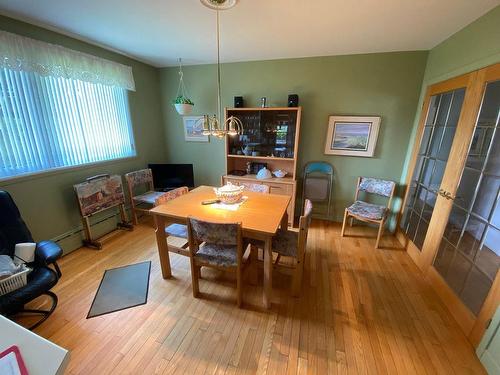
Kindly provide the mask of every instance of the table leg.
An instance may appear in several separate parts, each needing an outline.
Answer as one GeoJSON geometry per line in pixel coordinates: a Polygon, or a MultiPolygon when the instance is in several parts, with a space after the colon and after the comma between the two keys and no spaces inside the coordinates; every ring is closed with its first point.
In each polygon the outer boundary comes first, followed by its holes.
{"type": "Polygon", "coordinates": [[[286,210],[282,218],[281,223],[281,229],[283,230],[287,230],[288,228],[288,213],[286,210]]]}
{"type": "Polygon", "coordinates": [[[263,297],[263,301],[264,305],[268,310],[271,306],[272,290],[272,272],[273,268],[272,255],[272,237],[267,237],[265,241],[264,252],[264,268],[263,297]]]}
{"type": "Polygon", "coordinates": [[[165,232],[165,221],[164,217],[158,215],[154,215],[154,219],[156,228],[156,236],[158,251],[162,273],[164,279],[170,278],[172,276],[171,271],[169,255],[168,249],[167,236],[165,232]]]}

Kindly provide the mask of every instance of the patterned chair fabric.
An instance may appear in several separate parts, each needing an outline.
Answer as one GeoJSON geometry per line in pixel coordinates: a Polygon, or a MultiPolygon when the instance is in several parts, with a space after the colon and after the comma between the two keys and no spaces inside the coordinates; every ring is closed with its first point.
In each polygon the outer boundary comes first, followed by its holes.
{"type": "Polygon", "coordinates": [[[237,256],[238,250],[238,232],[241,225],[234,223],[214,223],[188,218],[190,224],[193,238],[191,239],[197,244],[201,244],[193,255],[196,258],[211,265],[225,267],[236,267],[238,262],[237,256]]]}
{"type": "Polygon", "coordinates": [[[251,183],[242,183],[241,185],[245,187],[245,189],[243,190],[249,191],[267,194],[269,194],[270,190],[270,188],[268,185],[251,183]]]}
{"type": "Polygon", "coordinates": [[[167,192],[161,192],[160,196],[157,197],[154,202],[154,206],[157,206],[165,203],[178,197],[188,193],[189,191],[188,187],[184,186],[185,187],[180,187],[167,192]]]}
{"type": "MultiPolygon", "coordinates": [[[[292,231],[284,229],[280,229],[272,239],[272,247],[273,251],[283,256],[297,257],[299,233],[292,231]]],[[[313,206],[312,202],[306,198],[304,208],[304,215],[300,218],[306,221],[306,232],[311,222],[313,206]]],[[[257,247],[264,248],[264,242],[258,240],[246,239],[245,244],[250,244],[257,247]]]]}
{"type": "Polygon", "coordinates": [[[272,247],[273,251],[283,256],[297,257],[298,241],[298,233],[293,231],[285,230],[279,230],[273,238],[272,243],[272,247]]]}
{"type": "Polygon", "coordinates": [[[366,177],[362,177],[359,186],[359,190],[374,194],[383,196],[390,197],[395,183],[392,181],[366,177]]]}
{"type": "Polygon", "coordinates": [[[369,203],[361,201],[357,201],[347,208],[347,210],[350,214],[369,219],[374,220],[380,220],[385,217],[388,210],[387,207],[369,203]]]}
{"type": "Polygon", "coordinates": [[[237,250],[236,246],[230,245],[221,245],[206,243],[201,246],[194,256],[202,261],[215,266],[228,267],[237,267],[237,250]]]}
{"type": "Polygon", "coordinates": [[[234,223],[215,223],[198,220],[193,218],[189,218],[192,229],[194,239],[198,244],[205,242],[209,244],[213,244],[227,246],[225,245],[236,246],[237,244],[237,237],[239,225],[234,223]]]}
{"type": "Polygon", "coordinates": [[[135,172],[130,172],[125,175],[125,177],[130,187],[132,188],[138,185],[145,184],[152,184],[153,180],[152,172],[151,169],[142,169],[144,170],[133,171],[135,172]]]}

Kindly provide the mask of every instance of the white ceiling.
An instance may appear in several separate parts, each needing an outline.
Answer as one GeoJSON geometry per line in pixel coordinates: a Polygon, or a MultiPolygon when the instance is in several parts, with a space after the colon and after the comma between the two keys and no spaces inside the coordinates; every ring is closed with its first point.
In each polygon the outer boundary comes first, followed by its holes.
{"type": "MultiPolygon", "coordinates": [[[[394,51],[430,49],[491,9],[500,4],[500,0],[308,0],[240,0],[235,8],[221,13],[221,59],[226,62],[394,51]]],[[[158,67],[175,65],[179,56],[187,65],[215,62],[215,13],[201,5],[199,0],[1,0],[0,13],[40,25],[123,53],[158,67]]]]}

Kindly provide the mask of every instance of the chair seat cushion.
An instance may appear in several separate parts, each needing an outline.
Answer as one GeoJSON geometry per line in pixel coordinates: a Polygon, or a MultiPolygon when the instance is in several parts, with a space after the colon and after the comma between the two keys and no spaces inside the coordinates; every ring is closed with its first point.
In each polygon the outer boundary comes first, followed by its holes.
{"type": "Polygon", "coordinates": [[[361,201],[356,201],[350,207],[346,208],[349,213],[360,217],[369,219],[374,220],[378,220],[382,219],[385,215],[387,211],[386,207],[382,206],[361,201]]]}
{"type": "Polygon", "coordinates": [[[188,238],[187,227],[186,225],[174,223],[170,225],[165,228],[165,232],[170,236],[187,239],[188,238]]]}
{"type": "Polygon", "coordinates": [[[202,261],[211,265],[223,267],[237,267],[237,247],[230,245],[219,245],[206,243],[202,245],[194,256],[196,258],[202,261]]]}
{"type": "Polygon", "coordinates": [[[143,194],[136,196],[133,197],[134,201],[151,204],[152,205],[154,205],[156,200],[157,199],[165,193],[163,192],[150,191],[143,194]]]}
{"type": "Polygon", "coordinates": [[[272,240],[272,250],[280,255],[284,256],[297,257],[298,239],[298,233],[293,231],[285,230],[279,230],[272,240]]]}
{"type": "Polygon", "coordinates": [[[15,290],[0,297],[0,314],[13,314],[23,309],[24,305],[50,289],[57,284],[57,275],[52,269],[45,267],[34,268],[34,270],[28,274],[27,285],[15,290]]]}

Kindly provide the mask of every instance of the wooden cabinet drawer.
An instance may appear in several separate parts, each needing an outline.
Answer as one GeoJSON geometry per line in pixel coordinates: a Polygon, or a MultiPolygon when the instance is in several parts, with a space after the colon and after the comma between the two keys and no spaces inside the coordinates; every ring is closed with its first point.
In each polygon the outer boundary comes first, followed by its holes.
{"type": "Polygon", "coordinates": [[[273,194],[283,195],[287,195],[291,196],[293,194],[293,190],[291,185],[285,184],[276,184],[266,183],[270,188],[270,193],[273,194]]]}

